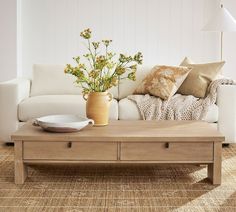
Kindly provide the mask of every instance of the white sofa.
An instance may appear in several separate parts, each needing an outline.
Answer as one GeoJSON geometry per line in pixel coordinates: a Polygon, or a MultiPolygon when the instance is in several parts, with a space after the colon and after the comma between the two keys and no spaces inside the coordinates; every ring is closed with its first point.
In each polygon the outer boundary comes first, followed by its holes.
{"type": "MultiPolygon", "coordinates": [[[[34,65],[33,70],[32,79],[16,79],[6,82],[0,83],[0,137],[1,141],[8,142],[10,141],[10,135],[20,126],[28,120],[45,115],[56,114],[78,114],[82,116],[86,116],[85,107],[86,103],[82,97],[80,88],[76,87],[73,76],[67,75],[63,73],[64,65],[34,65]]],[[[205,121],[212,123],[226,136],[226,142],[231,143],[236,142],[236,86],[223,85],[218,88],[218,94],[217,105],[213,105],[210,109],[205,119],[205,121]]],[[[137,72],[137,79],[135,82],[129,81],[122,81],[119,86],[110,90],[114,97],[110,109],[110,119],[121,120],[134,120],[141,119],[138,109],[135,103],[127,99],[127,96],[131,94],[146,74],[150,71],[151,67],[142,67],[137,72]]]]}

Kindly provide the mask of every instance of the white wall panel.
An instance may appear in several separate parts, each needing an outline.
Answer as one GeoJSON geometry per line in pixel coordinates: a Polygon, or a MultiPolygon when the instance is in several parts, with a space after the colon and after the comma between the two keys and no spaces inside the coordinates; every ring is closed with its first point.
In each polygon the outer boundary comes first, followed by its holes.
{"type": "Polygon", "coordinates": [[[16,13],[17,9],[16,4],[16,0],[0,0],[0,82],[3,81],[12,79],[16,77],[17,75],[17,56],[16,52],[17,48],[17,17],[16,13]]]}
{"type": "MultiPolygon", "coordinates": [[[[226,63],[224,67],[224,73],[228,76],[232,77],[232,78],[236,79],[236,32],[226,32],[225,34],[224,32],[223,43],[223,58],[226,62],[226,63]]],[[[224,5],[234,17],[236,20],[236,0],[223,0],[222,2],[224,5]]],[[[220,40],[218,40],[218,47],[220,44],[220,40]]]]}
{"type": "Polygon", "coordinates": [[[83,29],[89,27],[92,29],[96,39],[110,38],[114,41],[112,46],[115,51],[132,54],[138,51],[142,51],[144,55],[144,61],[145,65],[166,64],[178,65],[185,56],[190,56],[195,62],[218,60],[218,33],[212,33],[202,32],[201,29],[216,7],[219,1],[211,0],[21,0],[22,16],[22,46],[21,50],[22,58],[22,72],[24,76],[31,76],[31,68],[34,63],[57,63],[64,64],[72,61],[71,57],[84,52],[84,47],[81,41],[79,34],[83,29]]]}

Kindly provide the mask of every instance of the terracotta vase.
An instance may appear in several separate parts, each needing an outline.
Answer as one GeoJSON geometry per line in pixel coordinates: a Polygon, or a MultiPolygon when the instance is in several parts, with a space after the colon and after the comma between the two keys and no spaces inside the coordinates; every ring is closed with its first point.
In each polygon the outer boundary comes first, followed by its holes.
{"type": "Polygon", "coordinates": [[[111,101],[113,97],[112,94],[111,94],[107,92],[92,92],[87,95],[83,95],[84,99],[87,101],[86,104],[86,112],[87,118],[95,120],[94,121],[94,126],[103,126],[108,125],[109,117],[109,110],[111,101]]]}

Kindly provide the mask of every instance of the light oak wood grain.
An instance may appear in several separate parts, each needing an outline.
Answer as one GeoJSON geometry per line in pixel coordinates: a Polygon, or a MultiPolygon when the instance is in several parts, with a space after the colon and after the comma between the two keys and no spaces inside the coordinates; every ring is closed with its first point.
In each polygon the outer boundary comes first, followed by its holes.
{"type": "Polygon", "coordinates": [[[44,142],[37,141],[33,142],[27,141],[24,144],[24,159],[39,159],[41,160],[46,159],[51,160],[49,159],[60,160],[117,160],[117,144],[115,143],[92,142],[88,143],[78,142],[44,142]],[[71,143],[71,147],[68,146],[71,143]]]}
{"type": "Polygon", "coordinates": [[[43,131],[41,128],[32,126],[30,122],[25,125],[12,135],[12,139],[15,140],[15,180],[17,184],[23,184],[27,174],[26,164],[46,163],[85,164],[93,163],[120,164],[174,164],[208,164],[208,177],[212,180],[213,184],[221,184],[221,144],[224,140],[224,136],[214,129],[210,124],[200,121],[112,121],[108,126],[102,127],[88,127],[81,131],[76,133],[51,133],[43,131]]]}
{"type": "Polygon", "coordinates": [[[23,184],[25,180],[27,177],[27,167],[23,160],[23,155],[22,157],[23,151],[23,142],[21,141],[16,141],[15,143],[14,141],[15,151],[15,158],[14,162],[15,174],[15,184],[23,184]]]}
{"type": "Polygon", "coordinates": [[[25,158],[24,163],[29,164],[111,164],[115,165],[118,164],[118,165],[122,164],[127,165],[127,164],[132,165],[147,164],[145,165],[152,164],[165,165],[176,164],[180,165],[181,164],[202,164],[207,165],[213,162],[211,161],[192,161],[194,160],[186,161],[155,161],[146,160],[128,161],[123,161],[119,160],[115,161],[114,160],[110,161],[106,160],[95,160],[97,161],[89,160],[40,160],[30,159],[26,159],[25,158]]]}
{"type": "Polygon", "coordinates": [[[221,184],[221,175],[222,157],[222,144],[219,142],[215,142],[214,145],[214,150],[213,148],[214,154],[214,159],[213,163],[209,164],[208,167],[208,177],[212,182],[213,184],[217,185],[221,184]]]}
{"type": "Polygon", "coordinates": [[[171,143],[165,142],[167,143],[121,143],[121,160],[138,160],[143,159],[141,160],[173,161],[186,161],[190,160],[199,161],[213,161],[213,143],[171,143]],[[168,149],[166,145],[169,145],[168,149]]]}
{"type": "Polygon", "coordinates": [[[87,141],[85,142],[97,141],[118,142],[116,141],[133,142],[138,142],[136,141],[145,142],[166,142],[164,141],[173,142],[188,142],[192,141],[195,142],[224,141],[224,136],[214,129],[211,125],[206,122],[200,121],[145,121],[141,120],[137,121],[126,121],[121,120],[117,121],[111,121],[109,125],[102,127],[93,127],[89,126],[85,128],[81,131],[74,133],[49,133],[44,131],[40,128],[31,125],[31,123],[26,123],[25,125],[12,135],[12,140],[37,141],[87,141]]]}

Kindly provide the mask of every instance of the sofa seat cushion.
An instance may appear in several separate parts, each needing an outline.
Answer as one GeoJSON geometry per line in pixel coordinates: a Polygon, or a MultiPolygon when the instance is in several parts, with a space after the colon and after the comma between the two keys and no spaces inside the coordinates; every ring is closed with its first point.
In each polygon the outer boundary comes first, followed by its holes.
{"type": "MultiPolygon", "coordinates": [[[[141,120],[142,118],[142,117],[137,106],[135,102],[126,98],[125,98],[119,101],[119,119],[122,120],[141,120]]],[[[208,122],[213,123],[218,121],[218,106],[215,104],[211,106],[204,120],[208,122]]]]}
{"type": "MultiPolygon", "coordinates": [[[[86,102],[83,98],[82,95],[42,95],[40,96],[36,96],[28,98],[23,101],[19,104],[18,112],[18,116],[19,120],[24,122],[33,118],[35,118],[47,115],[64,114],[77,114],[81,116],[86,116],[86,102]]],[[[117,102],[114,98],[111,103],[110,110],[110,119],[118,119],[118,104],[117,102]]]]}

